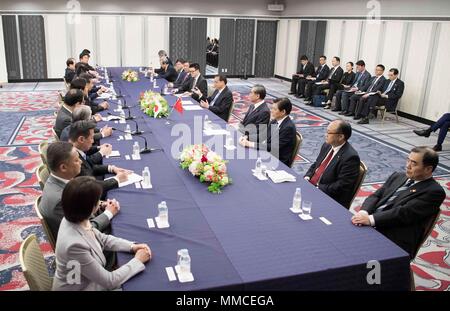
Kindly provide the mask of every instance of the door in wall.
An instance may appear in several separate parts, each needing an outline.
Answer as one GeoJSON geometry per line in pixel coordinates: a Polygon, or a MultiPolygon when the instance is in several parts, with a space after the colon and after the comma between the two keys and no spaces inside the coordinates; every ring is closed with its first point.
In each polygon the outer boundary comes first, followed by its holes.
{"type": "Polygon", "coordinates": [[[257,37],[256,44],[255,67],[255,77],[271,77],[274,75],[274,71],[275,57],[276,47],[277,31],[278,21],[265,21],[259,20],[257,23],[257,37]]]}

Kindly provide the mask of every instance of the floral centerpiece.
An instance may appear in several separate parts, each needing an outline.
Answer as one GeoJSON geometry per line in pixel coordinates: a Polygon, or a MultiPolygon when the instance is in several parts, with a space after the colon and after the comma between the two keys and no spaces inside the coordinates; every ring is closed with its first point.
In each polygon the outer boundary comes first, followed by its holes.
{"type": "Polygon", "coordinates": [[[167,101],[161,94],[150,91],[146,91],[141,93],[139,103],[140,101],[140,106],[144,113],[152,117],[157,118],[167,117],[170,113],[169,108],[167,101]]]}
{"type": "Polygon", "coordinates": [[[129,70],[125,70],[122,74],[122,80],[124,80],[130,82],[137,82],[139,80],[137,72],[130,69],[129,70]]]}
{"type": "Polygon", "coordinates": [[[186,147],[182,152],[180,156],[180,165],[182,169],[188,169],[190,173],[195,176],[199,176],[200,182],[211,182],[207,189],[211,192],[216,193],[220,193],[222,188],[232,182],[227,173],[226,161],[222,159],[219,155],[212,151],[204,144],[197,144],[186,147]]]}

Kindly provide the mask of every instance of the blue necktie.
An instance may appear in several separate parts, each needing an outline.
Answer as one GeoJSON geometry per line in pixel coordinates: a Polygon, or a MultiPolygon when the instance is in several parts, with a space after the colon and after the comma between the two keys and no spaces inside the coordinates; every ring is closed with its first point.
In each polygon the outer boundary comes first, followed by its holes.
{"type": "Polygon", "coordinates": [[[391,81],[388,87],[384,93],[382,94],[387,94],[391,89],[394,83],[394,81],[391,81]]]}
{"type": "Polygon", "coordinates": [[[210,102],[210,106],[213,106],[216,100],[220,94],[220,91],[218,91],[216,95],[213,99],[211,103],[210,102]]]}
{"type": "Polygon", "coordinates": [[[362,74],[360,73],[356,74],[358,75],[358,77],[356,81],[353,85],[355,88],[357,86],[362,76],[362,74]]]}
{"type": "Polygon", "coordinates": [[[408,179],[406,183],[399,187],[389,198],[386,202],[386,203],[376,209],[378,210],[374,211],[377,212],[384,210],[387,207],[393,204],[393,202],[401,193],[402,192],[408,189],[414,182],[414,180],[408,179]]]}

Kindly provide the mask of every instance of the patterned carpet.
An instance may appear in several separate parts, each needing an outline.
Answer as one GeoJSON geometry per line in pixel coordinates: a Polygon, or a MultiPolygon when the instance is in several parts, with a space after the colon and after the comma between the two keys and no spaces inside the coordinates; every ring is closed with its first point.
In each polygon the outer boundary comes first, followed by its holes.
{"type": "MultiPolygon", "coordinates": [[[[37,149],[40,142],[51,137],[51,130],[54,120],[53,113],[57,106],[58,92],[2,92],[0,96],[0,290],[26,290],[28,287],[19,266],[18,251],[22,240],[30,233],[34,233],[39,237],[40,247],[49,263],[54,258],[49,244],[46,239],[39,221],[33,209],[33,204],[40,192],[34,172],[41,162],[37,149]]],[[[450,290],[450,186],[449,167],[442,164],[436,172],[439,181],[448,193],[447,200],[443,203],[441,216],[431,236],[420,251],[412,266],[415,273],[416,289],[421,290],[450,290]]],[[[364,184],[351,209],[358,210],[364,199],[376,190],[393,170],[402,170],[406,159],[407,150],[362,132],[355,131],[350,141],[360,152],[360,157],[369,165],[369,171],[364,184]]],[[[294,122],[305,138],[293,169],[301,175],[316,157],[330,119],[323,116],[298,101],[293,101],[296,105],[293,111],[294,122]]],[[[237,124],[245,113],[249,104],[247,95],[255,80],[243,81],[231,78],[229,84],[235,99],[235,108],[230,123],[237,124]]],[[[268,99],[286,95],[286,85],[273,78],[264,82],[269,92],[268,99]]]]}

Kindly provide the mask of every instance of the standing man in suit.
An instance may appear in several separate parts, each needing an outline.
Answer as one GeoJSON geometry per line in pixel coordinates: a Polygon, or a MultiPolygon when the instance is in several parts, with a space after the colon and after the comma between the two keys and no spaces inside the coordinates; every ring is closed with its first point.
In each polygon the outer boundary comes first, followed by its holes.
{"type": "Polygon", "coordinates": [[[439,128],[439,134],[438,138],[437,143],[433,148],[433,150],[438,151],[442,151],[442,145],[445,139],[447,134],[450,127],[450,113],[445,113],[440,119],[427,129],[421,130],[413,130],[413,131],[416,135],[425,137],[429,137],[431,133],[437,131],[439,128]]]}
{"type": "Polygon", "coordinates": [[[161,63],[161,67],[162,71],[155,77],[158,78],[165,79],[170,82],[174,82],[177,79],[178,75],[175,69],[171,64],[170,66],[168,59],[164,59],[161,63]]]}
{"type": "Polygon", "coordinates": [[[320,55],[319,61],[320,65],[317,69],[314,77],[306,77],[305,82],[301,81],[301,83],[305,83],[305,87],[304,85],[305,90],[304,94],[305,98],[305,102],[309,102],[311,101],[312,91],[312,87],[316,82],[320,82],[324,80],[326,80],[329,75],[330,70],[327,64],[326,63],[327,57],[322,55],[321,57],[320,55]]]}
{"type": "Polygon", "coordinates": [[[336,106],[338,110],[342,110],[338,115],[344,115],[348,113],[349,102],[349,98],[357,91],[363,89],[369,81],[371,77],[370,73],[366,69],[364,60],[359,60],[356,64],[356,69],[357,73],[355,78],[355,82],[349,87],[347,87],[340,91],[336,92],[336,106]]]}
{"type": "Polygon", "coordinates": [[[351,125],[347,122],[343,120],[335,120],[329,124],[326,134],[326,139],[315,162],[311,165],[304,178],[335,200],[348,209],[350,207],[359,174],[360,159],[358,154],[347,140],[351,137],[352,130],[351,125]]]}
{"type": "Polygon", "coordinates": [[[183,84],[181,88],[179,89],[177,93],[183,93],[190,96],[198,102],[199,102],[199,97],[198,92],[196,93],[193,91],[198,91],[204,96],[202,97],[207,97],[208,90],[207,81],[203,77],[200,72],[200,67],[198,63],[193,63],[189,65],[189,70],[191,78],[189,85],[183,84]]]}
{"type": "MultiPolygon", "coordinates": [[[[49,226],[53,236],[56,240],[61,221],[64,216],[63,210],[61,204],[61,198],[64,188],[68,182],[80,174],[81,164],[77,150],[69,142],[54,142],[48,146],[47,155],[48,166],[50,170],[50,175],[45,184],[39,209],[49,226]]],[[[120,207],[117,201],[113,200],[109,200],[106,202],[102,203],[101,209],[99,213],[90,217],[91,224],[101,232],[109,231],[110,220],[119,212],[120,207]]]]}
{"type": "Polygon", "coordinates": [[[373,96],[382,89],[385,81],[383,74],[385,69],[384,65],[380,64],[375,67],[375,76],[371,78],[370,82],[366,84],[363,88],[353,94],[350,98],[350,104],[348,108],[348,113],[344,116],[354,116],[354,120],[358,120],[362,117],[356,114],[357,108],[362,105],[361,101],[362,102],[366,101],[369,96],[373,96]]]}
{"type": "Polygon", "coordinates": [[[259,150],[266,150],[279,159],[283,163],[288,166],[290,166],[290,161],[295,147],[296,139],[296,127],[289,115],[292,109],[292,104],[288,98],[278,98],[274,100],[271,109],[271,116],[272,120],[269,125],[267,132],[267,139],[257,143],[249,141],[246,136],[242,136],[239,142],[243,147],[256,148],[259,150]]]}
{"type": "Polygon", "coordinates": [[[361,99],[357,109],[356,114],[363,118],[357,124],[369,124],[370,115],[374,116],[373,112],[376,105],[377,106],[385,106],[387,111],[394,112],[399,100],[403,94],[404,90],[404,82],[398,78],[399,71],[395,68],[391,68],[388,74],[389,79],[385,80],[384,84],[382,89],[372,96],[364,95],[361,99]]]}
{"type": "Polygon", "coordinates": [[[69,132],[69,140],[76,149],[82,162],[80,174],[77,176],[92,176],[101,181],[103,188],[103,193],[105,196],[107,191],[118,187],[119,183],[125,182],[128,178],[128,175],[132,172],[112,165],[102,165],[94,164],[90,158],[86,153],[91,149],[93,141],[95,125],[92,121],[77,121],[71,125],[69,132]],[[113,174],[117,175],[110,179],[104,180],[104,174],[113,174]]]}
{"type": "Polygon", "coordinates": [[[332,58],[332,66],[333,66],[326,80],[321,81],[319,85],[316,83],[312,85],[312,92],[313,96],[322,94],[323,91],[329,89],[332,85],[336,85],[339,84],[342,78],[343,74],[343,70],[340,66],[340,58],[336,56],[332,58]]]}
{"type": "Polygon", "coordinates": [[[292,75],[292,79],[291,88],[289,94],[290,95],[294,94],[297,96],[303,96],[304,92],[304,84],[302,89],[300,89],[300,86],[298,82],[303,79],[306,79],[306,77],[314,75],[314,65],[310,62],[309,61],[307,56],[303,54],[300,58],[300,69],[296,74],[292,75]]]}
{"type": "Polygon", "coordinates": [[[222,75],[216,75],[214,79],[214,84],[215,92],[210,97],[206,98],[203,95],[200,91],[194,91],[199,97],[200,102],[200,106],[213,112],[222,119],[226,122],[228,122],[228,118],[230,114],[230,110],[232,109],[233,101],[233,97],[232,92],[228,89],[227,84],[227,80],[226,76],[222,75]]]}
{"type": "Polygon", "coordinates": [[[257,84],[252,87],[248,96],[251,103],[243,120],[239,125],[239,131],[244,134],[249,141],[254,142],[258,142],[260,136],[266,137],[267,126],[268,126],[270,119],[270,110],[264,100],[266,96],[266,90],[264,86],[257,84]]]}
{"type": "Polygon", "coordinates": [[[55,124],[53,129],[59,138],[65,127],[69,126],[72,121],[72,114],[75,109],[84,103],[84,95],[82,91],[78,89],[70,89],[64,97],[64,102],[57,114],[55,124]]]}
{"type": "MultiPolygon", "coordinates": [[[[324,109],[330,109],[333,98],[337,91],[347,89],[349,89],[354,82],[355,80],[355,74],[353,71],[354,63],[349,61],[346,65],[346,72],[344,73],[342,78],[340,82],[336,84],[336,83],[330,85],[330,88],[327,97],[327,105],[324,109]]],[[[340,111],[340,102],[339,104],[339,108],[338,105],[337,100],[335,101],[336,105],[332,110],[333,111],[340,111]]]]}
{"type": "Polygon", "coordinates": [[[430,223],[435,219],[446,196],[444,189],[433,179],[432,174],[439,163],[439,155],[429,147],[416,147],[411,150],[406,163],[406,172],[394,172],[387,180],[383,186],[365,200],[360,211],[352,217],[352,223],[359,226],[372,226],[407,252],[412,260],[418,250],[430,223]]]}

